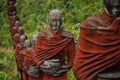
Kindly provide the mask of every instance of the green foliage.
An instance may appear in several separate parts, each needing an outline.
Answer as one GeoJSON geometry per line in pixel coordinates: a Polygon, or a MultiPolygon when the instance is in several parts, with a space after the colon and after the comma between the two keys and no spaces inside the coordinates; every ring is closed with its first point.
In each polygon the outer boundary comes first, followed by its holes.
{"type": "Polygon", "coordinates": [[[6,73],[2,72],[0,72],[0,80],[12,80],[11,77],[9,77],[6,73]]]}
{"type": "MultiPolygon", "coordinates": [[[[64,15],[65,20],[64,21],[63,27],[68,30],[72,32],[74,36],[76,44],[79,36],[79,27],[82,21],[89,16],[99,14],[102,12],[102,0],[17,0],[16,6],[17,8],[18,15],[20,18],[22,26],[23,26],[26,33],[29,38],[31,38],[32,35],[40,30],[48,28],[47,19],[47,15],[50,10],[54,9],[58,9],[62,11],[64,15]]],[[[11,47],[12,47],[12,42],[11,37],[9,32],[7,12],[7,7],[6,0],[0,0],[0,72],[1,70],[0,75],[1,78],[1,74],[3,79],[6,80],[17,80],[19,79],[19,75],[16,68],[14,55],[11,47]],[[7,78],[3,78],[5,77],[7,77],[7,78]],[[9,77],[10,76],[12,77],[9,77]]],[[[73,74],[71,70],[68,74],[68,80],[75,80],[75,78],[73,75],[73,74]]]]}
{"type": "Polygon", "coordinates": [[[3,72],[5,74],[1,75],[2,73],[0,73],[0,77],[4,78],[4,76],[6,76],[6,75],[8,76],[8,78],[6,77],[7,79],[0,79],[0,80],[18,80],[19,78],[18,78],[19,77],[19,73],[17,72],[17,68],[16,67],[15,57],[14,57],[13,51],[9,49],[3,49],[3,48],[0,48],[0,71],[3,72]],[[10,75],[10,79],[8,79],[10,75]],[[7,73],[7,74],[6,74],[7,73]]]}

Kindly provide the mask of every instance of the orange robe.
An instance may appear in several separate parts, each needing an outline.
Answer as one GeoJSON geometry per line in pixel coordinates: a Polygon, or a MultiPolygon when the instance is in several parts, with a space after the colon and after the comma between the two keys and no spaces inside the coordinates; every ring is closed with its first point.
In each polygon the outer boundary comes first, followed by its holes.
{"type": "Polygon", "coordinates": [[[15,50],[15,54],[17,66],[19,71],[20,71],[21,79],[22,80],[27,80],[27,76],[24,70],[23,69],[23,63],[25,54],[23,54],[25,49],[26,48],[22,45],[24,44],[19,44],[19,42],[16,46],[15,50]]]}
{"type": "MultiPolygon", "coordinates": [[[[64,65],[65,63],[65,56],[69,57],[68,58],[68,63],[66,64],[72,67],[74,55],[75,50],[74,39],[71,33],[62,29],[60,31],[56,32],[54,32],[50,30],[41,31],[37,40],[36,46],[35,49],[34,60],[38,67],[41,65],[44,60],[53,58],[58,59],[60,59],[61,65],[64,65]]],[[[56,77],[48,75],[49,74],[42,73],[42,80],[67,80],[67,74],[66,72],[62,74],[61,75],[56,77]]]]}
{"type": "Polygon", "coordinates": [[[96,16],[93,16],[88,18],[81,24],[80,29],[80,34],[78,43],[76,53],[74,60],[74,64],[73,68],[75,75],[77,79],[78,80],[96,80],[96,77],[98,73],[119,63],[120,61],[120,33],[119,29],[120,18],[114,19],[109,16],[106,12],[105,10],[104,13],[100,15],[96,16]]]}
{"type": "Polygon", "coordinates": [[[13,17],[14,16],[10,16],[8,17],[9,21],[9,28],[11,33],[12,29],[13,28],[16,21],[20,21],[19,17],[14,20],[13,17]]]}
{"type": "MultiPolygon", "coordinates": [[[[33,56],[34,51],[34,47],[26,49],[25,53],[26,51],[26,53],[23,64],[23,66],[26,72],[31,66],[36,66],[36,63],[34,61],[34,54],[33,56]]],[[[35,78],[31,76],[30,77],[29,75],[27,80],[41,80],[41,75],[38,76],[40,77],[35,78]]]]}

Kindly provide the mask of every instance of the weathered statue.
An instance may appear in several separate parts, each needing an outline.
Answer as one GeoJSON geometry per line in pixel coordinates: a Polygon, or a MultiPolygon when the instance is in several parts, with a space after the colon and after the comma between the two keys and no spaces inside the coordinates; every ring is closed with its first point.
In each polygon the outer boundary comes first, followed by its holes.
{"type": "Polygon", "coordinates": [[[9,4],[8,7],[8,16],[10,16],[14,11],[17,12],[16,7],[14,5],[14,1],[11,1],[7,3],[9,4]]]}
{"type": "Polygon", "coordinates": [[[20,44],[19,40],[21,35],[22,35],[26,36],[22,27],[19,27],[18,29],[18,33],[16,33],[13,37],[13,39],[14,49],[19,42],[20,44]]]}
{"type": "Polygon", "coordinates": [[[14,26],[16,21],[20,21],[19,17],[15,15],[11,16],[9,18],[9,25],[10,33],[13,26],[14,26]]]}
{"type": "Polygon", "coordinates": [[[12,38],[17,32],[18,34],[18,30],[20,26],[20,21],[15,21],[15,23],[13,27],[12,26],[11,34],[12,38]]]}
{"type": "Polygon", "coordinates": [[[23,66],[26,72],[26,73],[28,76],[27,80],[41,80],[40,71],[35,62],[34,61],[34,49],[37,37],[37,34],[36,34],[32,36],[32,41],[31,39],[32,47],[26,49],[25,53],[26,51],[26,54],[24,60],[23,66]]]}
{"type": "Polygon", "coordinates": [[[48,30],[44,30],[40,31],[38,36],[35,48],[34,58],[34,62],[36,63],[38,67],[42,72],[42,80],[67,80],[67,72],[70,68],[71,70],[72,64],[73,66],[73,61],[75,50],[74,40],[73,36],[69,31],[65,31],[62,27],[63,19],[62,12],[58,10],[52,10],[48,15],[48,21],[50,28],[48,30]],[[67,58],[67,63],[65,62],[66,60],[66,56],[67,58]]]}
{"type": "Polygon", "coordinates": [[[28,78],[28,76],[27,76],[23,66],[24,59],[26,54],[25,50],[26,52],[26,48],[27,49],[31,47],[31,43],[29,39],[27,39],[25,40],[23,46],[24,44],[25,49],[21,50],[19,54],[19,63],[21,76],[21,80],[27,80],[28,78]]]}
{"type": "MultiPolygon", "coordinates": [[[[101,15],[93,16],[88,18],[81,24],[80,29],[80,34],[75,57],[73,69],[74,69],[75,77],[76,75],[77,80],[96,80],[97,74],[98,74],[103,71],[113,66],[118,66],[120,62],[120,44],[119,46],[120,40],[120,0],[103,0],[105,6],[105,10],[104,11],[101,15]]],[[[114,78],[108,79],[99,79],[98,77],[98,80],[119,80],[120,78],[113,79],[114,78]]],[[[118,76],[120,77],[120,75],[118,76]]],[[[120,70],[120,67],[119,68],[120,70]]]]}
{"type": "Polygon", "coordinates": [[[27,37],[25,35],[21,35],[20,38],[20,43],[17,44],[15,50],[16,64],[17,62],[18,71],[19,71],[21,76],[21,80],[26,80],[27,78],[26,74],[23,68],[23,63],[25,54],[25,50],[28,46],[26,45],[30,44],[29,41],[26,41],[27,37]]]}

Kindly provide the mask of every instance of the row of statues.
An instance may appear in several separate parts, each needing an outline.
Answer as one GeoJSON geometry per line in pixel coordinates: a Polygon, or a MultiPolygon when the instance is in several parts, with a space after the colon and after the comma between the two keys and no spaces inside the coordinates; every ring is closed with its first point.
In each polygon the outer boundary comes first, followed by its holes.
{"type": "Polygon", "coordinates": [[[119,66],[120,60],[120,8],[120,1],[118,0],[103,0],[103,2],[105,6],[104,11],[102,14],[95,16],[88,17],[86,20],[84,20],[80,26],[80,34],[78,42],[76,47],[75,48],[74,37],[72,33],[63,29],[62,25],[64,18],[62,12],[58,10],[54,10],[50,11],[48,15],[48,19],[49,29],[45,30],[42,30],[37,33],[33,35],[31,39],[28,39],[22,26],[21,26],[19,17],[17,15],[17,11],[15,6],[16,0],[8,0],[8,10],[9,28],[13,43],[13,48],[15,52],[16,64],[21,76],[21,80],[67,80],[67,73],[72,67],[74,73],[77,80],[120,80],[120,64],[119,66]]]}

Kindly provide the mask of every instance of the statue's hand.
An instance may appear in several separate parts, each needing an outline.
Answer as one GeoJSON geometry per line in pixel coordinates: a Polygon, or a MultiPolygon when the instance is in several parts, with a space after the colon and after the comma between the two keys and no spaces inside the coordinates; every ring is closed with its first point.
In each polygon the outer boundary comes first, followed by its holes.
{"type": "Polygon", "coordinates": [[[40,66],[40,70],[44,72],[44,73],[51,74],[55,73],[60,67],[60,63],[58,59],[52,59],[50,60],[45,60],[40,66]]]}
{"type": "Polygon", "coordinates": [[[63,73],[69,71],[70,67],[66,65],[62,65],[64,66],[60,66],[62,67],[57,71],[54,73],[49,75],[55,76],[59,76],[63,73]]]}
{"type": "Polygon", "coordinates": [[[37,66],[31,66],[26,72],[29,76],[36,77],[40,76],[39,75],[39,68],[38,70],[37,66]]]}

